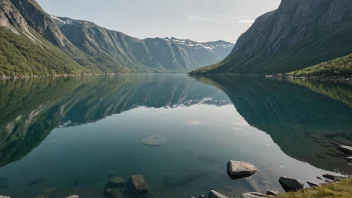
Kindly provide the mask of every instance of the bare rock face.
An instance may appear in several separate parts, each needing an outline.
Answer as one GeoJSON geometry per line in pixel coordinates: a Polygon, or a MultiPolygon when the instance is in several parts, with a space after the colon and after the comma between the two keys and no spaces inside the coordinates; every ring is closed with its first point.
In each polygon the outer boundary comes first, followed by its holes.
{"type": "Polygon", "coordinates": [[[149,186],[146,182],[143,176],[141,175],[135,175],[131,177],[133,193],[135,195],[141,195],[145,194],[149,192],[149,186]]]}
{"type": "Polygon", "coordinates": [[[352,154],[352,147],[348,146],[341,145],[340,147],[339,145],[339,150],[340,150],[345,153],[348,154],[352,154]]]}
{"type": "Polygon", "coordinates": [[[227,172],[228,174],[233,180],[248,177],[256,173],[259,170],[252,164],[247,162],[237,161],[229,161],[227,165],[227,172]]]}
{"type": "Polygon", "coordinates": [[[266,197],[266,195],[261,193],[255,192],[248,192],[250,193],[246,193],[242,194],[241,198],[259,198],[266,197]]]}
{"type": "Polygon", "coordinates": [[[213,190],[212,189],[209,193],[208,198],[228,198],[228,197],[217,192],[213,190]]]}
{"type": "Polygon", "coordinates": [[[300,181],[292,178],[286,177],[281,177],[279,180],[279,181],[281,185],[284,189],[287,192],[300,190],[304,188],[304,184],[300,181]]]}

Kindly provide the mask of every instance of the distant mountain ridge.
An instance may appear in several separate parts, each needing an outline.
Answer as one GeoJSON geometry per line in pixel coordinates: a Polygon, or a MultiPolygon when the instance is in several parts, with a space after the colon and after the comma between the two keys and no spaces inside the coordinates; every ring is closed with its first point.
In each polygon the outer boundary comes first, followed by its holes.
{"type": "Polygon", "coordinates": [[[231,54],[224,60],[217,64],[192,72],[193,75],[202,74],[231,73],[242,74],[263,74],[284,73],[302,69],[323,62],[352,53],[352,4],[350,0],[283,0],[277,10],[267,13],[259,17],[248,31],[239,38],[231,54]]]}
{"type": "MultiPolygon", "coordinates": [[[[2,0],[0,4],[0,76],[9,76],[14,75],[19,76],[48,75],[103,73],[155,73],[184,72],[194,70],[206,65],[213,64],[226,57],[231,52],[231,47],[227,47],[222,49],[218,47],[212,50],[196,49],[190,49],[174,41],[161,38],[139,39],[126,35],[122,33],[101,27],[91,22],[63,17],[52,16],[46,13],[35,0],[2,0]]],[[[230,46],[230,42],[223,45],[230,46]]]]}

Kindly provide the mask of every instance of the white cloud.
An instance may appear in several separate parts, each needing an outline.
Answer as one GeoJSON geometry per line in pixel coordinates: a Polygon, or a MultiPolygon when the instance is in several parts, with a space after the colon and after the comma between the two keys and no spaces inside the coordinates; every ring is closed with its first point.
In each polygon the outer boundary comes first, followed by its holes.
{"type": "Polygon", "coordinates": [[[191,20],[200,20],[213,21],[214,19],[202,17],[194,16],[189,16],[188,19],[191,20]]]}
{"type": "Polygon", "coordinates": [[[242,19],[237,21],[239,22],[237,23],[242,24],[252,24],[256,21],[249,19],[242,19]]]}
{"type": "Polygon", "coordinates": [[[236,20],[241,19],[248,19],[250,17],[246,16],[238,16],[233,18],[236,20]]]}

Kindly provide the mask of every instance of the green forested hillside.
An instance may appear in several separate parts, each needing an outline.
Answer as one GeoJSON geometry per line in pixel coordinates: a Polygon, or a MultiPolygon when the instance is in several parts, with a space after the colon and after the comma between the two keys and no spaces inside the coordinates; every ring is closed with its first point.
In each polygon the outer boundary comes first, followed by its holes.
{"type": "Polygon", "coordinates": [[[0,27],[0,74],[8,76],[20,74],[21,76],[42,75],[71,74],[85,73],[89,72],[87,69],[81,66],[70,58],[58,48],[52,45],[44,39],[36,41],[32,41],[22,35],[15,34],[10,30],[0,27]]]}
{"type": "Polygon", "coordinates": [[[341,78],[352,78],[352,54],[342,57],[340,57],[330,61],[321,63],[304,69],[288,73],[287,75],[297,77],[325,77],[332,78],[336,77],[341,78]]]}

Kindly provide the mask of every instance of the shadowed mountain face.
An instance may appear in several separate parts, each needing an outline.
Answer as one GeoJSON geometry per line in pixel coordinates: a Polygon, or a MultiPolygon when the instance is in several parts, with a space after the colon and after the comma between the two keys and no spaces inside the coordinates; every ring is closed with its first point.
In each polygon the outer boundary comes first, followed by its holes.
{"type": "Polygon", "coordinates": [[[239,38],[231,54],[223,61],[215,65],[201,69],[191,73],[195,75],[207,73],[267,74],[278,73],[283,73],[297,70],[352,53],[351,43],[352,23],[352,5],[350,0],[282,0],[281,4],[277,10],[265,14],[256,19],[255,23],[239,38]]]}
{"type": "Polygon", "coordinates": [[[215,88],[205,85],[185,76],[172,76],[168,77],[162,76],[120,76],[116,77],[88,77],[66,78],[47,79],[43,78],[39,79],[27,79],[12,81],[0,81],[0,156],[0,166],[3,166],[14,161],[19,160],[40,144],[53,129],[59,127],[65,127],[93,122],[97,121],[113,114],[117,114],[142,106],[157,108],[174,108],[180,106],[188,106],[201,103],[213,105],[224,105],[230,102],[226,94],[215,88]]]}
{"type": "Polygon", "coordinates": [[[217,86],[224,91],[228,95],[238,111],[250,125],[268,133],[286,154],[296,159],[307,162],[316,167],[328,170],[340,169],[340,170],[351,173],[352,169],[345,160],[346,155],[340,152],[337,148],[340,144],[352,145],[352,110],[349,98],[352,92],[352,86],[347,84],[342,84],[330,82],[303,81],[280,81],[262,78],[223,77],[198,78],[200,81],[217,86]]]}

